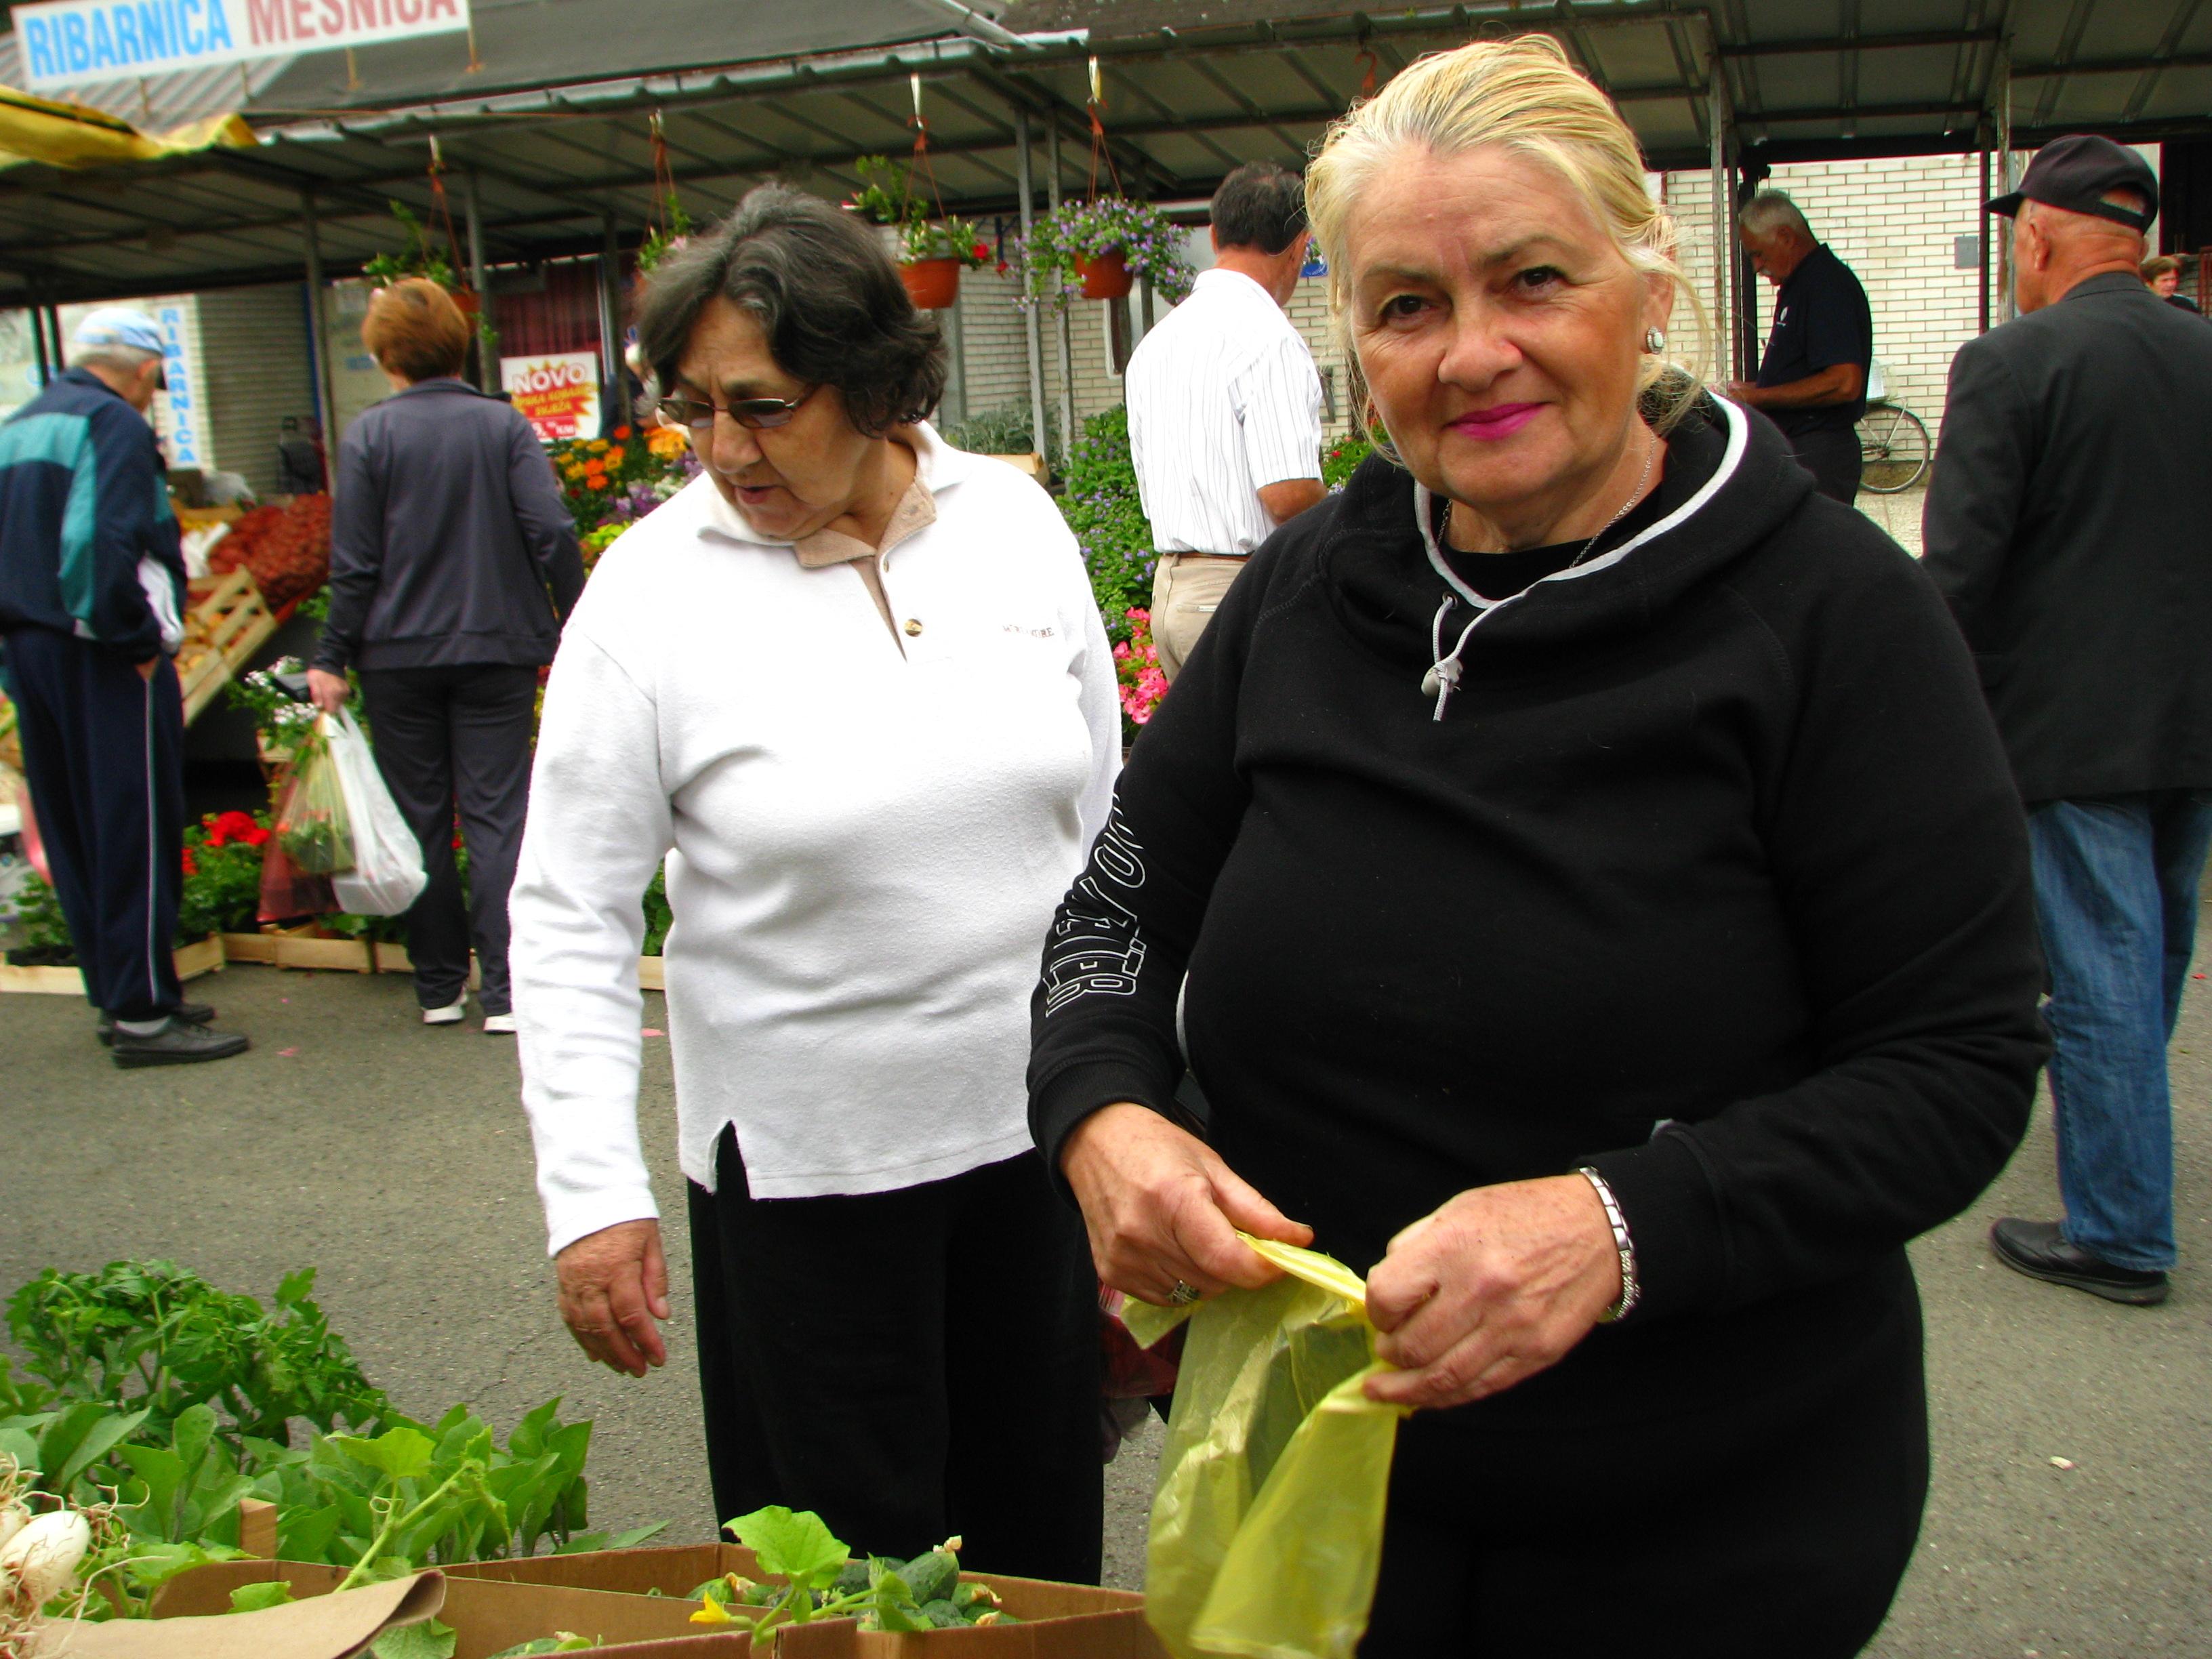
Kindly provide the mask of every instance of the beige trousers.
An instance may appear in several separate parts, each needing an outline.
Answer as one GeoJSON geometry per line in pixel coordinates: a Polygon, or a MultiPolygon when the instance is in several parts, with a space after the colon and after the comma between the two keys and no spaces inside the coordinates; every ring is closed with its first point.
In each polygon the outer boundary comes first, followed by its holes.
{"type": "Polygon", "coordinates": [[[1179,554],[1161,554],[1156,568],[1152,591],[1152,633],[1163,672],[1172,683],[1241,570],[1243,562],[1179,554]]]}

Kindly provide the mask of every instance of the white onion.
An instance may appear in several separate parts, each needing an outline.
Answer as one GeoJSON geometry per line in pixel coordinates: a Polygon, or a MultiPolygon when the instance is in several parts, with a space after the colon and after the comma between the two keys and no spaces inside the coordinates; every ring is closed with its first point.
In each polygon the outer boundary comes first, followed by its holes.
{"type": "Polygon", "coordinates": [[[20,1585],[20,1601],[33,1609],[74,1587],[76,1569],[91,1546],[91,1528],[85,1516],[73,1510],[61,1510],[32,1518],[0,1547],[0,1586],[20,1585]]]}

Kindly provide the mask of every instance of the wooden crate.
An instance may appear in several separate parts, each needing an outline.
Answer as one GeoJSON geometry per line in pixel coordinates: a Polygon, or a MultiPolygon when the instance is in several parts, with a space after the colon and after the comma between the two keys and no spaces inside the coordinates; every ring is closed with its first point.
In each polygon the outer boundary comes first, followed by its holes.
{"type": "Polygon", "coordinates": [[[256,587],[251,572],[242,567],[223,576],[192,584],[193,602],[186,616],[186,638],[177,661],[185,724],[189,725],[276,629],[277,622],[256,587]]]}
{"type": "MultiPolygon", "coordinates": [[[[19,967],[0,962],[0,993],[55,994],[84,997],[86,990],[80,970],[74,967],[19,967]]],[[[188,981],[222,969],[226,962],[222,939],[214,935],[178,949],[173,954],[179,980],[188,981]]]]}

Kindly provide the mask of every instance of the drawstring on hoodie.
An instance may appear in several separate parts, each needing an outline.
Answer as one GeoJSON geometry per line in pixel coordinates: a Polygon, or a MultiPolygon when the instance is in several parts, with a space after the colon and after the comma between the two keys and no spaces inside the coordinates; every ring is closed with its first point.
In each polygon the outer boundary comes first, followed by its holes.
{"type": "Polygon", "coordinates": [[[1431,638],[1433,660],[1422,682],[1422,694],[1437,698],[1432,720],[1442,722],[1449,700],[1456,689],[1462,676],[1461,657],[1474,629],[1490,611],[1478,611],[1462,630],[1449,655],[1443,653],[1442,633],[1445,619],[1457,602],[1455,595],[1446,592],[1432,622],[1431,638]]]}
{"type": "MultiPolygon", "coordinates": [[[[1474,629],[1485,619],[1525,597],[1526,590],[1481,609],[1470,619],[1449,655],[1442,648],[1443,621],[1457,602],[1454,593],[1446,592],[1431,625],[1432,663],[1422,680],[1422,694],[1437,698],[1432,721],[1443,722],[1449,699],[1462,678],[1461,659],[1474,629]]],[[[1583,567],[1601,540],[1643,496],[1661,445],[1655,434],[1647,449],[1644,465],[1634,488],[1604,525],[1583,546],[1560,574],[1583,567]]],[[[1439,525],[1423,516],[1421,525],[1425,550],[1431,565],[1449,580],[1455,580],[1439,548],[1439,525]]],[[[1417,515],[1425,511],[1419,504],[1428,499],[1425,491],[1417,495],[1417,515]]]]}

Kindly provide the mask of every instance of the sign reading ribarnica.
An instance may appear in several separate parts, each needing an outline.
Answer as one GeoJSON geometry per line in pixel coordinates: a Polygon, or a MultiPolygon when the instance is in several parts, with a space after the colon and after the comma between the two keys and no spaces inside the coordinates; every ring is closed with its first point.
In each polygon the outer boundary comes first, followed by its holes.
{"type": "Polygon", "coordinates": [[[37,91],[294,53],[346,48],[422,35],[465,31],[470,25],[469,0],[54,0],[52,3],[16,4],[12,15],[27,89],[37,91]]]}

